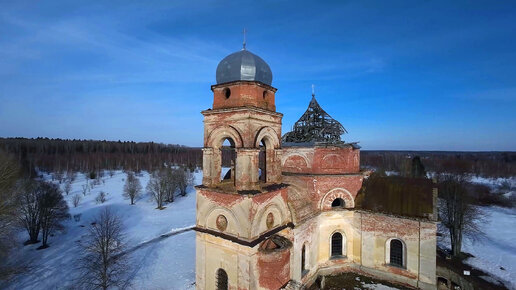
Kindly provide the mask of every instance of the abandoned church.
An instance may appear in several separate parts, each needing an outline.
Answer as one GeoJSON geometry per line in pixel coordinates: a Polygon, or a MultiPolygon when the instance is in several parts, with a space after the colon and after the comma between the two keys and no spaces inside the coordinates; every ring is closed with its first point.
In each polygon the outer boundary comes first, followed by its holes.
{"type": "Polygon", "coordinates": [[[277,89],[272,86],[272,72],[267,62],[245,49],[229,55],[220,62],[216,71],[216,84],[211,87],[213,94],[213,107],[204,111],[203,183],[196,187],[196,289],[301,289],[318,283],[321,277],[351,272],[384,280],[411,288],[436,289],[436,190],[431,180],[426,179],[405,181],[400,178],[398,194],[392,195],[379,186],[372,186],[364,192],[364,185],[370,175],[360,167],[360,147],[355,143],[346,143],[340,139],[347,130],[322,109],[313,95],[307,110],[288,133],[282,135],[282,113],[276,112],[275,95],[277,89]]]}

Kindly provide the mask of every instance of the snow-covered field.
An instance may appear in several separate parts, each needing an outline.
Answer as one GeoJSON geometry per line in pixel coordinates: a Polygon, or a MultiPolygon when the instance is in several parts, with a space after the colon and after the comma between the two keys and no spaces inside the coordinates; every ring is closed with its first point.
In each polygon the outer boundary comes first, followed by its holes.
{"type": "MultiPolygon", "coordinates": [[[[195,280],[195,232],[181,230],[195,225],[195,190],[189,187],[187,196],[177,198],[163,210],[155,209],[156,205],[146,194],[132,206],[121,196],[126,175],[118,170],[112,177],[105,173],[102,183],[93,187],[83,199],[77,208],[73,208],[72,197],[76,194],[82,195],[82,186],[86,184],[86,179],[83,174],[78,174],[71,191],[65,198],[68,202],[71,215],[81,214],[81,220],[76,222],[73,218],[65,223],[66,230],[55,234],[50,240],[50,248],[42,250],[35,250],[40,244],[25,246],[20,245],[28,238],[26,232],[20,232],[17,243],[19,246],[15,251],[13,262],[30,264],[32,268],[9,285],[0,285],[10,289],[63,289],[72,286],[77,274],[76,263],[80,253],[76,244],[86,232],[89,224],[102,208],[108,206],[117,212],[124,222],[126,238],[128,245],[131,270],[127,280],[127,289],[193,289],[195,280]],[[102,204],[96,203],[95,198],[100,191],[108,192],[107,201],[102,204]]],[[[487,222],[481,226],[488,238],[474,243],[466,239],[463,250],[475,255],[466,262],[508,282],[510,287],[516,288],[516,214],[516,210],[497,207],[482,207],[488,215],[487,222]]],[[[139,178],[144,189],[150,176],[144,172],[139,178]]],[[[201,184],[202,172],[195,173],[195,184],[201,184]]],[[[445,246],[448,242],[441,237],[440,244],[445,246]]],[[[368,287],[378,288],[384,285],[368,285],[368,287]]],[[[490,181],[477,180],[484,184],[490,181]]],[[[51,179],[47,174],[45,179],[51,179]]]]}
{"type": "MultiPolygon", "coordinates": [[[[509,209],[495,206],[490,207],[479,207],[486,215],[486,222],[481,225],[481,231],[485,234],[485,238],[475,241],[466,238],[464,241],[462,251],[472,254],[475,257],[469,258],[464,262],[503,280],[508,287],[516,290],[516,208],[509,209]]],[[[449,236],[445,233],[445,235],[439,239],[439,246],[449,249],[449,236]]]]}
{"type": "MultiPolygon", "coordinates": [[[[112,178],[106,173],[103,178],[104,182],[94,187],[83,199],[77,208],[73,208],[72,197],[76,194],[82,195],[82,185],[87,184],[84,175],[78,174],[71,191],[65,198],[68,202],[71,215],[81,214],[80,222],[76,222],[73,218],[65,223],[66,230],[55,234],[50,240],[50,248],[42,250],[35,250],[40,244],[25,246],[20,246],[27,238],[27,233],[21,232],[18,238],[20,247],[15,251],[14,261],[18,263],[26,263],[31,265],[31,270],[21,276],[7,287],[7,289],[62,289],[72,286],[76,277],[76,263],[80,253],[76,244],[86,232],[89,224],[102,208],[107,206],[114,210],[123,219],[128,246],[131,269],[127,283],[129,289],[185,289],[194,288],[195,276],[195,233],[190,231],[162,238],[160,236],[195,224],[195,190],[189,187],[187,196],[183,197],[178,196],[174,202],[166,205],[165,209],[157,210],[155,205],[146,194],[133,205],[121,195],[126,175],[118,170],[112,178]],[[107,201],[102,204],[97,204],[94,199],[100,191],[108,192],[107,201]]],[[[150,177],[146,172],[139,178],[144,189],[150,177]]],[[[195,173],[195,184],[201,184],[202,173],[195,173]]]]}

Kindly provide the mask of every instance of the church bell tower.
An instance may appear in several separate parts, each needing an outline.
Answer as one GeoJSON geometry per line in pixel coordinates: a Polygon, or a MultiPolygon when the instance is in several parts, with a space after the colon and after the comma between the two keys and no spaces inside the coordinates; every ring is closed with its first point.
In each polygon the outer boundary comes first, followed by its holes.
{"type": "Polygon", "coordinates": [[[287,186],[281,183],[281,125],[282,115],[275,110],[275,96],[276,90],[272,85],[272,73],[267,63],[258,56],[246,50],[245,46],[242,50],[229,55],[220,62],[216,71],[216,84],[210,87],[213,92],[213,107],[202,112],[204,119],[203,184],[197,187],[196,238],[196,289],[278,289],[288,281],[290,272],[289,268],[291,242],[285,237],[289,234],[291,222],[287,206],[287,186]]]}

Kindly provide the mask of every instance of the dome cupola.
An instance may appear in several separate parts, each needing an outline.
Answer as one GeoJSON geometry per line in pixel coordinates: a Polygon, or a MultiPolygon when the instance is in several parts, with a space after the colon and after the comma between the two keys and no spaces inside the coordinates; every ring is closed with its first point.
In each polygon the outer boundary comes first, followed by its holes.
{"type": "Polygon", "coordinates": [[[271,86],[272,82],[272,72],[268,64],[263,59],[247,50],[245,48],[240,51],[231,54],[227,56],[218,64],[216,72],[216,80],[217,84],[221,84],[236,81],[256,81],[271,86]]]}

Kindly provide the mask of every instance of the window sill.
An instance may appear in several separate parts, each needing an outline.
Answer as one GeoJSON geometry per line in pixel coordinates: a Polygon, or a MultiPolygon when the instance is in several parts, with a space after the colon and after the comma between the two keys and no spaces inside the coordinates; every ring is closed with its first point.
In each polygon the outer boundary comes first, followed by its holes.
{"type": "Polygon", "coordinates": [[[386,264],[386,266],[395,268],[403,270],[407,270],[406,267],[394,264],[386,264]]]}
{"type": "Polygon", "coordinates": [[[328,259],[331,260],[336,260],[345,259],[348,257],[344,255],[345,256],[341,255],[334,255],[336,256],[332,256],[328,259]]]}
{"type": "Polygon", "coordinates": [[[302,278],[306,276],[309,272],[309,271],[310,270],[306,269],[302,271],[302,278]]]}

